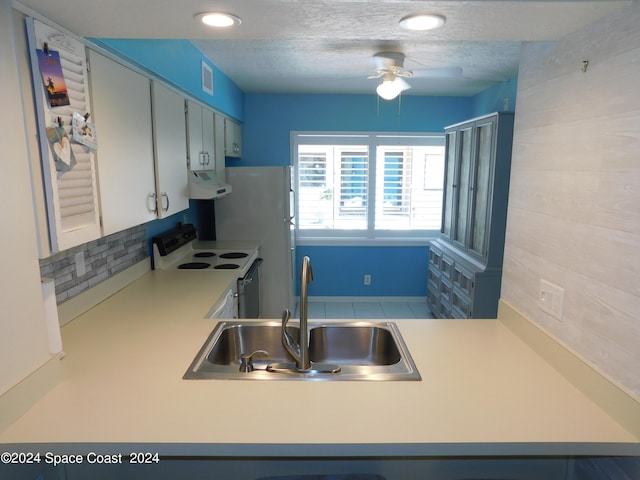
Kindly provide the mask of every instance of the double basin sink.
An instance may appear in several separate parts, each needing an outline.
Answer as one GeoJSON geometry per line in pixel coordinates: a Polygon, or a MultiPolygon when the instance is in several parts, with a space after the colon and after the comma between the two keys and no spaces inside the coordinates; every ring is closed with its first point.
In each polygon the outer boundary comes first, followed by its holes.
{"type": "MultiPolygon", "coordinates": [[[[396,324],[392,322],[355,322],[309,323],[309,356],[312,364],[334,364],[340,367],[337,373],[319,373],[312,371],[271,371],[270,365],[294,362],[282,343],[282,327],[280,323],[271,321],[244,322],[240,321],[223,321],[218,324],[200,350],[183,378],[188,379],[294,380],[312,380],[329,381],[352,380],[386,381],[399,380],[421,380],[420,375],[402,338],[396,324]],[[250,370],[245,368],[247,356],[256,351],[250,360],[250,370]]],[[[286,329],[295,339],[299,338],[299,326],[290,323],[286,329]]]]}

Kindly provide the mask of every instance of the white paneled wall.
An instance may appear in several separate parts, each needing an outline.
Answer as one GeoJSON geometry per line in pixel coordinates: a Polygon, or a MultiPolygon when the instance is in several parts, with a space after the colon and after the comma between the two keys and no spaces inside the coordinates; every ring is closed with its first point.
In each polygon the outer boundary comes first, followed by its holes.
{"type": "Polygon", "coordinates": [[[553,43],[524,44],[520,67],[502,291],[502,299],[571,348],[597,368],[640,399],[640,28],[640,3],[553,43]],[[559,321],[542,311],[538,305],[539,279],[547,280],[565,289],[562,317],[559,321]]]}

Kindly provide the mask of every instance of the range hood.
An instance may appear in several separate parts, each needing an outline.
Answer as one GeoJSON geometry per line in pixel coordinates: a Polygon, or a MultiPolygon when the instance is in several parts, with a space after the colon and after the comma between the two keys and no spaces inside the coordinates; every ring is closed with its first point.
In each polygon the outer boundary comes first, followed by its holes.
{"type": "Polygon", "coordinates": [[[189,198],[194,199],[212,199],[221,197],[231,193],[232,189],[231,185],[221,183],[215,172],[211,170],[202,170],[198,171],[188,171],[189,185],[189,198]]]}

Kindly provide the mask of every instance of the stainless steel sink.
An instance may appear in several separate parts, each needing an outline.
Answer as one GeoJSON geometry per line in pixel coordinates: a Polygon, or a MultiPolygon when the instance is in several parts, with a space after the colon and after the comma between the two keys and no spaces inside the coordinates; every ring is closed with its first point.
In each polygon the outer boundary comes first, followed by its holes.
{"type": "MultiPolygon", "coordinates": [[[[422,380],[396,325],[392,322],[357,322],[309,323],[309,354],[312,363],[335,364],[340,366],[339,373],[285,372],[266,371],[268,366],[276,363],[291,362],[292,358],[282,344],[282,328],[280,322],[253,322],[229,321],[218,324],[198,353],[185,375],[184,379],[295,380],[318,380],[325,381],[364,380],[375,381],[422,380]],[[269,352],[256,354],[252,358],[252,371],[241,371],[242,357],[257,351],[269,352]]],[[[288,325],[287,330],[294,337],[299,337],[299,326],[288,325]]]]}
{"type": "MultiPolygon", "coordinates": [[[[204,360],[216,365],[235,366],[236,370],[240,364],[240,358],[243,353],[250,353],[260,350],[266,350],[270,355],[257,355],[252,359],[255,367],[277,361],[282,362],[291,360],[282,343],[280,325],[262,324],[251,324],[235,322],[224,322],[224,327],[219,329],[219,335],[215,335],[218,327],[209,339],[214,341],[206,343],[211,346],[204,360]]],[[[298,327],[288,327],[289,332],[293,335],[298,336],[298,327]]]]}

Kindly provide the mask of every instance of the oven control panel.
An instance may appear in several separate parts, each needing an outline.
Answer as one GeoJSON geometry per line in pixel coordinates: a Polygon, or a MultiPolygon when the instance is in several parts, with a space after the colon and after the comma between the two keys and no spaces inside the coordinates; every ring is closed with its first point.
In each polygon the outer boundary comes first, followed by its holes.
{"type": "Polygon", "coordinates": [[[197,236],[195,227],[191,224],[183,224],[161,235],[152,238],[152,243],[156,245],[160,255],[165,256],[183,246],[196,239],[197,236]]]}

